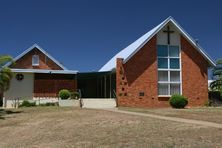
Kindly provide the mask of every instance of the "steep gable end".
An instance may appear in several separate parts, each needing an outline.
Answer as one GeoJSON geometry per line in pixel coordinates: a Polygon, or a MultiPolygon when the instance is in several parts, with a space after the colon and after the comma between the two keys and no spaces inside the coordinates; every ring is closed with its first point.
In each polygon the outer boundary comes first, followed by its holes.
{"type": "Polygon", "coordinates": [[[118,53],[103,66],[99,71],[111,71],[111,70],[116,68],[116,59],[119,58],[123,58],[124,60],[123,62],[125,63],[133,56],[152,38],[162,29],[167,25],[170,24],[175,27],[175,28],[183,37],[187,39],[190,44],[208,61],[210,67],[211,66],[215,66],[215,64],[214,62],[200,46],[200,45],[195,43],[195,41],[180,25],[171,17],[169,17],[160,24],[151,30],[141,37],[124,49],[122,50],[118,53]]]}
{"type": "Polygon", "coordinates": [[[39,46],[36,44],[35,44],[26,50],[21,54],[15,58],[14,57],[15,64],[8,63],[6,66],[9,66],[10,68],[17,69],[39,69],[56,70],[67,70],[67,69],[51,56],[44,50],[39,46]]]}

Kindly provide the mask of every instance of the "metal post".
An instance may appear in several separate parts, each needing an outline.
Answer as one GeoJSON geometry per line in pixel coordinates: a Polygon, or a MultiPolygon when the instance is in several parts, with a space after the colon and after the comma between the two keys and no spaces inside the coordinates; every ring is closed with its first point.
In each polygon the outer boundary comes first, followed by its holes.
{"type": "Polygon", "coordinates": [[[102,78],[104,77],[100,77],[101,82],[100,80],[101,84],[100,89],[100,96],[102,99],[102,94],[103,96],[102,91],[103,93],[102,86],[102,78]]]}
{"type": "Polygon", "coordinates": [[[106,98],[106,74],[104,77],[104,93],[105,93],[104,97],[106,98]]]}
{"type": "Polygon", "coordinates": [[[112,78],[111,75],[112,76],[110,72],[110,97],[111,99],[112,97],[112,91],[111,91],[112,89],[111,86],[112,88],[111,81],[112,83],[111,78],[112,78]]]}

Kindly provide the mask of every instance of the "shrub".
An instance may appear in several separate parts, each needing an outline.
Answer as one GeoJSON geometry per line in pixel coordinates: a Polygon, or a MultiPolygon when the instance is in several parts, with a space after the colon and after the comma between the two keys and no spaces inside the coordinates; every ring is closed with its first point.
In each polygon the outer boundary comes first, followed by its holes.
{"type": "Polygon", "coordinates": [[[70,92],[71,96],[70,98],[73,99],[79,99],[80,96],[78,92],[70,92]]]}
{"type": "Polygon", "coordinates": [[[222,99],[221,96],[221,92],[219,91],[209,91],[208,94],[209,94],[209,98],[212,99],[217,99],[221,100],[222,99]]]}
{"type": "Polygon", "coordinates": [[[59,104],[56,102],[48,102],[44,105],[49,106],[57,106],[59,104]]]}
{"type": "Polygon", "coordinates": [[[23,103],[18,106],[21,107],[31,107],[36,106],[36,102],[31,102],[27,100],[25,100],[22,102],[23,103]]]}
{"type": "Polygon", "coordinates": [[[177,95],[172,95],[169,101],[170,105],[174,108],[184,108],[188,103],[188,102],[187,98],[181,95],[175,94],[177,95]]]}
{"type": "Polygon", "coordinates": [[[40,104],[38,105],[40,106],[58,106],[58,103],[56,102],[46,102],[48,103],[40,104]]]}
{"type": "Polygon", "coordinates": [[[208,107],[212,106],[212,102],[213,103],[211,99],[209,99],[205,102],[204,106],[207,107],[208,107]]]}
{"type": "Polygon", "coordinates": [[[59,96],[60,98],[65,100],[69,98],[70,98],[71,94],[70,94],[69,90],[65,89],[63,89],[59,91],[59,96]]]}

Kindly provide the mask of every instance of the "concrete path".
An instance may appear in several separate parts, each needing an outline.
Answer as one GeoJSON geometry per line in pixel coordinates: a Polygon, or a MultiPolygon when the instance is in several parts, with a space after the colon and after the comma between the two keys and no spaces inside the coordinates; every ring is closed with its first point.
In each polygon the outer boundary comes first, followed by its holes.
{"type": "Polygon", "coordinates": [[[145,113],[134,112],[121,110],[115,109],[105,109],[103,110],[110,111],[120,113],[122,113],[132,115],[142,116],[147,117],[159,119],[164,120],[179,122],[191,124],[193,124],[209,127],[218,128],[222,129],[222,124],[212,122],[197,120],[189,119],[174,117],[170,117],[158,115],[153,114],[145,113]]]}

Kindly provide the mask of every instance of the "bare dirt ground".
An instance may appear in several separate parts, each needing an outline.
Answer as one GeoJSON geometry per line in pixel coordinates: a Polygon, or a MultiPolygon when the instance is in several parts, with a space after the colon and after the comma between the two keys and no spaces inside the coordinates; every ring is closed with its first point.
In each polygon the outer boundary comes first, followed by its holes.
{"type": "Polygon", "coordinates": [[[222,124],[222,107],[203,107],[199,108],[181,109],[164,108],[162,109],[147,109],[135,108],[121,107],[120,110],[124,110],[136,112],[148,113],[160,115],[172,117],[177,117],[182,118],[199,120],[213,122],[222,124]]]}
{"type": "Polygon", "coordinates": [[[32,108],[23,108],[9,111],[1,110],[0,113],[0,147],[52,147],[54,148],[59,147],[63,148],[68,147],[103,147],[107,148],[112,147],[116,148],[119,147],[192,147],[222,147],[222,129],[210,128],[190,124],[186,124],[174,122],[124,114],[100,110],[79,109],[73,108],[45,107],[34,107],[32,108]]]}

